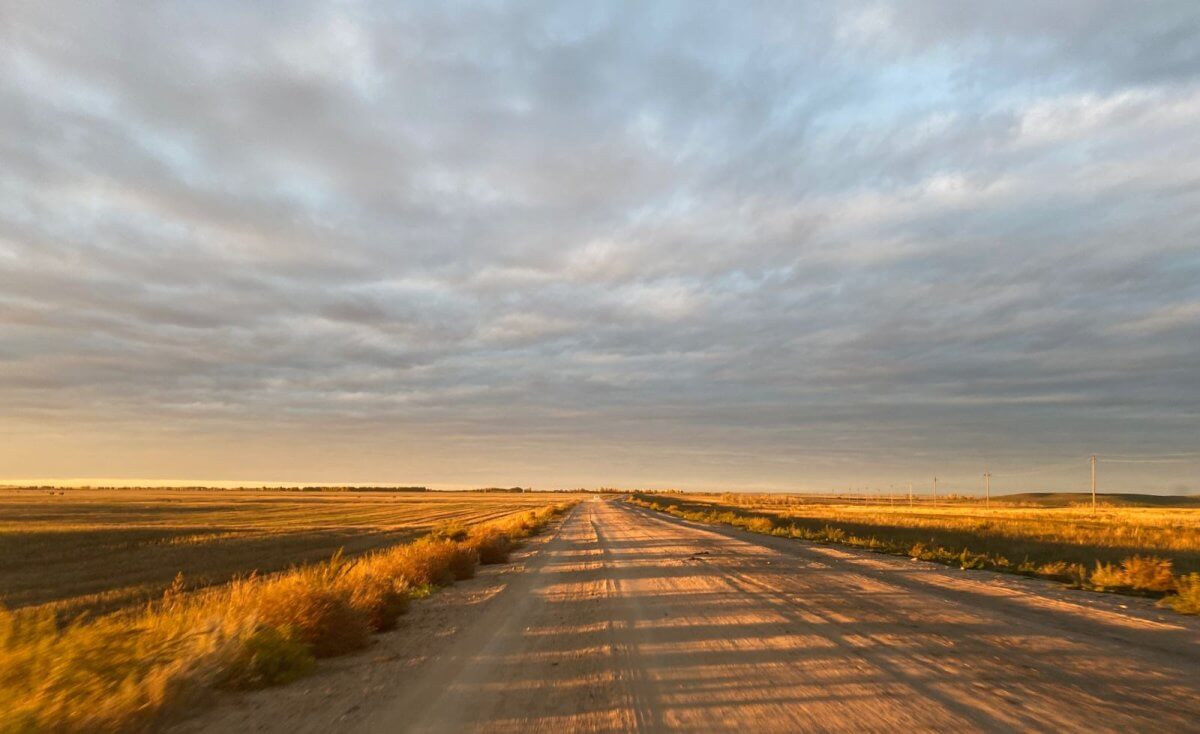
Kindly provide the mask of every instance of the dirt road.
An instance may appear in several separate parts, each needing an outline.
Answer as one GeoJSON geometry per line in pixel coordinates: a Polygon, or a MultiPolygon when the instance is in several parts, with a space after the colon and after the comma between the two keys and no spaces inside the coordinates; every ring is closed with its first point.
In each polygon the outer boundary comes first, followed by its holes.
{"type": "Polygon", "coordinates": [[[495,571],[439,594],[441,606],[417,611],[409,630],[381,637],[380,652],[368,661],[346,659],[308,681],[245,699],[235,711],[194,723],[187,730],[412,732],[757,731],[1200,731],[1200,621],[1157,610],[1148,601],[1066,590],[1046,582],[985,572],[966,572],[884,556],[699,525],[611,502],[587,501],[578,506],[552,537],[540,540],[517,568],[495,571]]]}

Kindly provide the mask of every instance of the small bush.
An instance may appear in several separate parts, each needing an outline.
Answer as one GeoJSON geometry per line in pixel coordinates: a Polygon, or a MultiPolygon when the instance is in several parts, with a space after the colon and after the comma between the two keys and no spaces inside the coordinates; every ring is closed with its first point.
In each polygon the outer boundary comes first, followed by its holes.
{"type": "Polygon", "coordinates": [[[1096,567],[1090,575],[1088,580],[1091,586],[1101,590],[1121,588],[1127,586],[1125,574],[1118,565],[1097,562],[1096,567]]]}
{"type": "Polygon", "coordinates": [[[1059,560],[1043,564],[1037,568],[1036,575],[1063,581],[1068,581],[1072,580],[1072,564],[1059,560]]]}
{"type": "Polygon", "coordinates": [[[775,526],[770,519],[762,517],[754,517],[743,523],[746,530],[753,532],[767,534],[771,533],[775,526]]]}
{"type": "Polygon", "coordinates": [[[515,539],[528,537],[534,534],[539,526],[537,515],[533,510],[519,515],[510,519],[500,526],[502,530],[515,539]]]}
{"type": "Polygon", "coordinates": [[[1185,576],[1181,576],[1175,579],[1175,593],[1159,601],[1160,605],[1167,606],[1180,613],[1196,615],[1200,615],[1200,573],[1191,573],[1185,576]]]}
{"type": "Polygon", "coordinates": [[[1153,556],[1135,556],[1124,559],[1119,566],[1097,562],[1095,570],[1091,574],[1089,580],[1092,587],[1099,589],[1129,589],[1152,592],[1168,592],[1175,586],[1171,561],[1153,556]]]}
{"type": "Polygon", "coordinates": [[[968,549],[964,547],[959,556],[958,561],[960,568],[965,570],[972,569],[980,569],[986,567],[986,556],[970,553],[968,549]]]}
{"type": "Polygon", "coordinates": [[[342,582],[348,593],[348,599],[350,606],[366,618],[371,629],[376,632],[381,632],[394,629],[398,618],[409,610],[410,602],[408,589],[391,576],[384,573],[371,561],[375,559],[368,559],[353,566],[343,578],[342,582]]]}
{"type": "Polygon", "coordinates": [[[309,646],[300,641],[292,628],[261,627],[243,640],[236,654],[227,663],[218,684],[224,687],[239,689],[252,689],[289,683],[311,672],[315,665],[315,658],[309,646]]]}
{"type": "Polygon", "coordinates": [[[1146,556],[1134,555],[1122,561],[1122,568],[1124,573],[1126,585],[1134,589],[1152,592],[1167,592],[1172,590],[1175,585],[1171,560],[1152,556],[1146,556]]]}
{"type": "Polygon", "coordinates": [[[395,549],[388,553],[382,563],[388,574],[410,586],[445,586],[453,583],[455,576],[452,566],[456,543],[449,541],[425,538],[395,549]]]}
{"type": "Polygon", "coordinates": [[[846,532],[840,528],[827,525],[821,529],[821,539],[827,542],[836,543],[843,542],[846,538],[846,532]]]}
{"type": "Polygon", "coordinates": [[[303,569],[266,582],[259,595],[258,620],[264,625],[291,630],[297,639],[310,646],[313,653],[318,658],[335,656],[364,648],[369,644],[370,628],[367,616],[351,605],[349,595],[341,581],[341,571],[336,562],[303,569]]]}
{"type": "Polygon", "coordinates": [[[430,584],[416,586],[410,587],[409,594],[410,599],[416,600],[429,598],[431,596],[437,591],[438,587],[430,584]]]}
{"type": "Polygon", "coordinates": [[[450,561],[450,568],[455,580],[466,580],[474,577],[479,560],[479,554],[473,546],[459,543],[455,545],[450,561]]]}
{"type": "Polygon", "coordinates": [[[479,562],[485,565],[507,563],[512,547],[512,541],[503,531],[496,527],[486,526],[475,530],[467,541],[478,553],[479,562]]]}

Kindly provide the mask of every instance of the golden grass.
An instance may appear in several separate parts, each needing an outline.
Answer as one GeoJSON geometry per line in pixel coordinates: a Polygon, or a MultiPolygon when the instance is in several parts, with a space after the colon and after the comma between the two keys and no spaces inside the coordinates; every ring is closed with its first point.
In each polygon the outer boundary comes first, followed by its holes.
{"type": "Polygon", "coordinates": [[[283,631],[308,648],[316,658],[331,657],[362,649],[368,645],[371,632],[371,617],[351,602],[353,590],[349,585],[340,559],[335,557],[333,561],[301,568],[266,581],[259,587],[254,610],[247,615],[254,617],[261,626],[283,631]]]}
{"type": "Polygon", "coordinates": [[[414,538],[442,524],[478,525],[546,504],[549,500],[544,494],[512,493],[297,492],[293,491],[132,489],[98,490],[72,489],[60,491],[0,489],[0,605],[14,608],[47,605],[63,620],[85,613],[93,615],[141,605],[160,596],[180,572],[190,590],[223,583],[252,572],[269,573],[327,558],[340,549],[350,558],[414,538]]]}
{"type": "MultiPolygon", "coordinates": [[[[369,554],[349,562],[341,557],[267,577],[252,576],[196,593],[185,593],[175,584],[161,599],[140,611],[75,622],[60,628],[51,609],[0,610],[0,732],[102,732],[137,731],[151,729],[214,686],[253,687],[286,682],[310,671],[316,658],[351,652],[368,644],[370,631],[389,628],[406,606],[394,603],[392,593],[422,584],[448,582],[473,570],[477,551],[466,543],[431,538],[369,554]]],[[[522,538],[567,509],[567,505],[547,506],[497,524],[501,530],[522,538]]]]}
{"type": "Polygon", "coordinates": [[[373,632],[383,632],[394,628],[399,617],[408,611],[410,603],[410,583],[405,579],[391,575],[382,563],[355,563],[346,574],[343,583],[349,590],[348,604],[365,619],[373,632]]]}
{"type": "Polygon", "coordinates": [[[1176,579],[1176,586],[1175,593],[1164,598],[1159,604],[1166,606],[1184,614],[1200,615],[1200,573],[1192,573],[1176,579]]]}
{"type": "Polygon", "coordinates": [[[1098,563],[1088,579],[1092,586],[1099,589],[1129,589],[1165,593],[1175,590],[1175,581],[1172,571],[1172,564],[1170,560],[1156,557],[1135,555],[1125,559],[1119,565],[1098,563]]]}
{"type": "Polygon", "coordinates": [[[1056,579],[1081,588],[1160,597],[1174,593],[1167,604],[1181,611],[1189,607],[1195,570],[1200,567],[1200,510],[1185,508],[1110,508],[1095,514],[1080,508],[984,508],[979,505],[911,508],[903,506],[765,501],[755,496],[667,495],[635,494],[630,502],[691,520],[731,525],[754,531],[818,542],[841,544],[968,568],[984,568],[1056,579]]]}
{"type": "Polygon", "coordinates": [[[484,565],[506,563],[513,548],[513,542],[509,534],[494,525],[479,527],[468,536],[467,540],[475,549],[478,555],[480,563],[484,565]]]}
{"type": "Polygon", "coordinates": [[[724,506],[744,508],[793,520],[940,531],[958,531],[1019,540],[1110,549],[1118,556],[1142,552],[1176,552],[1196,559],[1196,570],[1200,570],[1200,509],[1166,508],[1103,507],[1094,514],[1086,507],[1026,508],[1022,507],[983,507],[978,503],[938,506],[920,506],[819,502],[807,503],[794,495],[781,495],[792,500],[789,504],[764,495],[739,495],[728,493],[720,496],[684,495],[686,501],[714,503],[724,506]]]}

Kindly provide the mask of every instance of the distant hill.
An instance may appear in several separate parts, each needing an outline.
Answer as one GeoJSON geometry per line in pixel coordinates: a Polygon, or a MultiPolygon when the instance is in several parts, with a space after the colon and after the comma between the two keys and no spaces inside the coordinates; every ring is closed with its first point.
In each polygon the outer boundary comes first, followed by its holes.
{"type": "MultiPolygon", "coordinates": [[[[1200,495],[1169,496],[1127,493],[1097,493],[1097,500],[1101,505],[1123,507],[1167,507],[1200,508],[1200,495]]],[[[993,501],[1014,504],[1048,507],[1065,507],[1073,505],[1090,503],[1090,493],[1050,492],[1029,492],[996,496],[993,501]]]]}

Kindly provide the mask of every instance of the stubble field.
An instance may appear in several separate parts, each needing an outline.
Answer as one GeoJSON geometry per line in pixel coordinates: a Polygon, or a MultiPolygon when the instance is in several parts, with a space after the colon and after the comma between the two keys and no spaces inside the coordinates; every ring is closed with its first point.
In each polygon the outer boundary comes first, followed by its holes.
{"type": "Polygon", "coordinates": [[[45,605],[61,619],[109,612],[157,598],[181,573],[187,590],[217,584],[254,572],[268,573],[328,558],[340,549],[349,557],[410,539],[441,524],[455,522],[469,525],[487,522],[547,504],[555,498],[533,493],[435,492],[387,492],[172,489],[2,489],[0,497],[0,606],[13,609],[45,605]]]}
{"type": "Polygon", "coordinates": [[[319,491],[121,490],[12,490],[0,495],[0,550],[6,563],[0,564],[0,732],[120,732],[158,729],[187,706],[221,689],[242,690],[284,684],[313,673],[318,659],[342,656],[371,647],[374,635],[395,629],[413,599],[474,576],[479,565],[503,564],[522,542],[568,510],[574,500],[562,494],[319,491]]]}
{"type": "Polygon", "coordinates": [[[1187,613],[1199,613],[1200,573],[1200,509],[1190,497],[1138,507],[1104,502],[1096,509],[1076,503],[1059,506],[1033,506],[1027,501],[997,501],[988,506],[975,499],[911,505],[904,501],[854,501],[850,498],[781,495],[668,493],[636,495],[635,503],[688,519],[739,526],[756,532],[855,547],[968,568],[987,569],[1055,579],[1082,588],[1149,596],[1169,596],[1168,603],[1187,613]]]}

